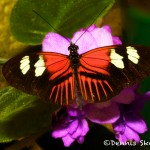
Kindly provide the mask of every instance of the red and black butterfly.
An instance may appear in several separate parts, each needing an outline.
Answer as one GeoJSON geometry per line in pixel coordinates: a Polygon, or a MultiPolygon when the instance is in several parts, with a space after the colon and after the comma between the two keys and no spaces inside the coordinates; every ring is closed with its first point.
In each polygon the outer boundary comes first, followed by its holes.
{"type": "Polygon", "coordinates": [[[40,52],[17,56],[9,60],[3,67],[2,71],[4,76],[10,85],[16,88],[31,94],[39,96],[43,100],[61,104],[66,104],[70,103],[74,100],[84,99],[90,102],[94,102],[105,101],[118,93],[125,87],[130,86],[135,83],[137,83],[150,74],[150,47],[134,46],[116,45],[103,47],[94,49],[84,53],[80,55],[78,53],[78,46],[71,43],[68,49],[70,54],[68,55],[52,52],[40,52]]]}

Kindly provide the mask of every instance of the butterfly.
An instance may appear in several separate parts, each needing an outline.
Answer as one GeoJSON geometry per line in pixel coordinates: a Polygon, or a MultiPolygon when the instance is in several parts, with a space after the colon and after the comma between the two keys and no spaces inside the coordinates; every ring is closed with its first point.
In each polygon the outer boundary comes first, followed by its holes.
{"type": "Polygon", "coordinates": [[[140,82],[144,78],[150,74],[150,48],[143,46],[116,45],[102,47],[93,49],[89,51],[79,55],[78,50],[78,46],[72,43],[68,46],[69,55],[65,55],[60,53],[52,52],[41,52],[31,53],[24,55],[19,55],[12,58],[5,63],[2,69],[3,74],[9,84],[18,89],[28,93],[39,97],[45,101],[53,102],[59,104],[68,104],[75,100],[85,99],[89,102],[102,102],[108,100],[112,97],[120,92],[124,88],[140,82]]]}

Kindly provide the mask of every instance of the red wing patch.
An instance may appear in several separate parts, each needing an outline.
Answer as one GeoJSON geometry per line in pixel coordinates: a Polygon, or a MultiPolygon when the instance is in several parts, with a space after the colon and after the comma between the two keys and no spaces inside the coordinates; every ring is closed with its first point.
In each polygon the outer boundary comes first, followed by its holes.
{"type": "Polygon", "coordinates": [[[85,53],[81,55],[81,57],[80,62],[82,66],[85,66],[83,67],[88,69],[86,71],[98,72],[99,73],[109,75],[109,71],[108,73],[107,68],[110,62],[110,56],[109,58],[110,49],[106,49],[103,48],[99,49],[95,49],[85,53]]]}
{"type": "Polygon", "coordinates": [[[52,80],[58,77],[59,76],[64,76],[64,72],[70,67],[70,61],[67,57],[67,56],[57,53],[39,53],[40,56],[42,54],[44,57],[45,65],[47,70],[50,74],[51,76],[50,75],[50,80],[52,80]]]}

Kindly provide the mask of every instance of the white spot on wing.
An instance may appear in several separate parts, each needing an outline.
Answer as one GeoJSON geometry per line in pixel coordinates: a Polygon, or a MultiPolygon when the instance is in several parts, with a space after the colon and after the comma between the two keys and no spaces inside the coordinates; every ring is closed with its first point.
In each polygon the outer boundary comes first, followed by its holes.
{"type": "Polygon", "coordinates": [[[24,73],[24,75],[29,71],[30,67],[30,63],[29,56],[25,56],[21,59],[20,64],[20,69],[23,75],[24,73]]]}
{"type": "Polygon", "coordinates": [[[35,63],[34,67],[36,68],[35,71],[35,76],[37,77],[42,75],[45,70],[46,69],[44,60],[42,55],[39,55],[39,60],[35,63]]]}
{"type": "Polygon", "coordinates": [[[122,58],[123,60],[123,56],[120,55],[116,53],[115,49],[111,49],[110,57],[111,61],[112,65],[113,64],[118,68],[123,69],[124,68],[124,64],[122,58]]]}
{"type": "Polygon", "coordinates": [[[134,47],[129,46],[125,48],[127,48],[128,59],[132,61],[133,63],[138,64],[140,56],[139,55],[137,51],[134,47]]]}

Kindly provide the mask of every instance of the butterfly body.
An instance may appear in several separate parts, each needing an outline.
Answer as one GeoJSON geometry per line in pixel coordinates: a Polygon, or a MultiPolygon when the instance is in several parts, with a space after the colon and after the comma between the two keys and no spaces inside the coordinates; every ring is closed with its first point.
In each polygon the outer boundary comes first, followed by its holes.
{"type": "Polygon", "coordinates": [[[62,54],[53,52],[45,52],[31,53],[24,55],[19,55],[10,59],[4,65],[2,69],[3,74],[9,84],[18,89],[31,94],[36,95],[42,99],[46,101],[50,101],[55,103],[64,104],[72,103],[74,100],[79,104],[82,98],[90,102],[100,102],[108,100],[113,96],[117,94],[125,87],[138,83],[146,77],[150,75],[150,47],[140,46],[115,45],[97,48],[86,52],[82,54],[78,54],[78,46],[71,43],[68,48],[69,52],[69,55],[62,54]]]}
{"type": "Polygon", "coordinates": [[[78,105],[82,105],[83,96],[82,98],[82,96],[80,87],[79,83],[78,74],[78,70],[80,62],[80,59],[78,51],[79,47],[73,43],[72,42],[68,48],[70,54],[69,55],[70,63],[73,70],[74,75],[74,79],[75,95],[75,100],[78,105]]]}

